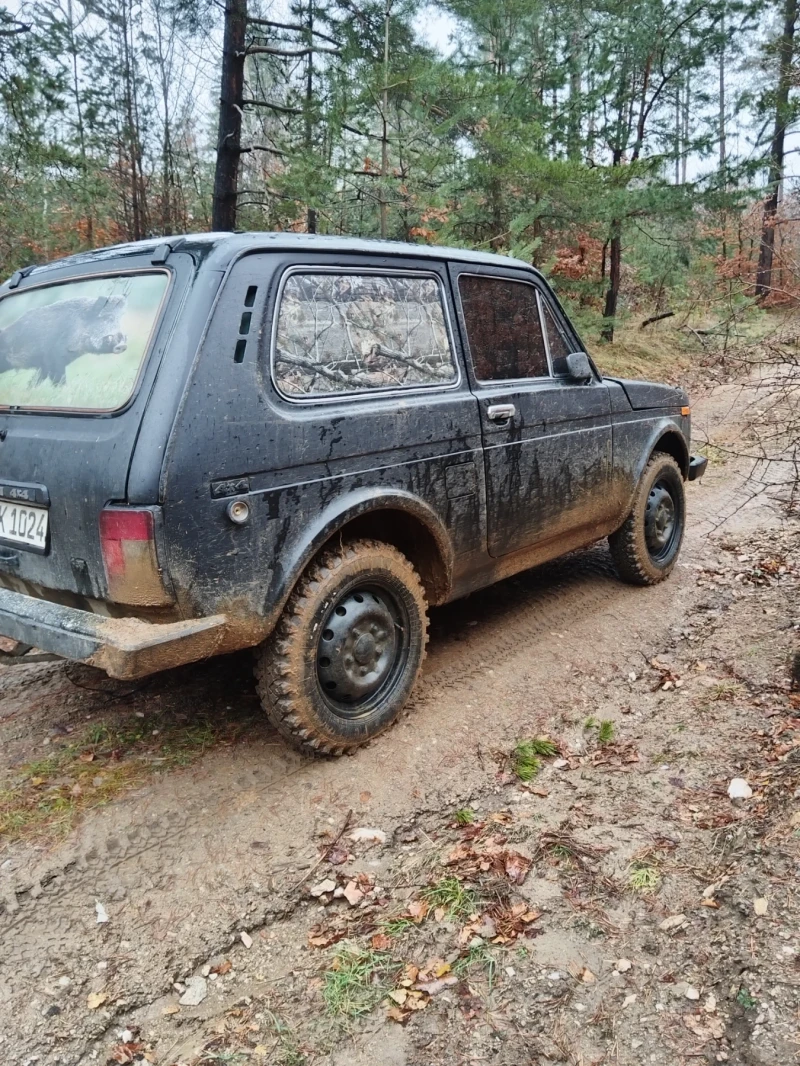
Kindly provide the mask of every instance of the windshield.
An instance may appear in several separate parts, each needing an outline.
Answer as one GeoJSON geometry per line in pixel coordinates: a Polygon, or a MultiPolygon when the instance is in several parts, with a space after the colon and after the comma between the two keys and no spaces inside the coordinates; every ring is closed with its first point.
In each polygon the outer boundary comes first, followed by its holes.
{"type": "Polygon", "coordinates": [[[170,276],[164,271],[96,277],[39,287],[9,295],[0,300],[0,407],[108,412],[125,405],[136,386],[170,276]]]}

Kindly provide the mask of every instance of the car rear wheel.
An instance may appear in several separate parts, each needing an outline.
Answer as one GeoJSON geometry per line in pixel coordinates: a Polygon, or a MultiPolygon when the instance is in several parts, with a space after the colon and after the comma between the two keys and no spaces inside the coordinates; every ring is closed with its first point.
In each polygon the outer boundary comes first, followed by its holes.
{"type": "Polygon", "coordinates": [[[637,489],[632,509],[622,527],[609,537],[610,548],[620,577],[626,582],[638,585],[652,585],[666,579],[676,563],[684,536],[686,510],[683,477],[676,461],[669,455],[657,452],[650,459],[637,489]]]}
{"type": "Polygon", "coordinates": [[[256,652],[255,670],[258,691],[267,715],[281,734],[300,750],[312,755],[338,755],[381,733],[397,718],[414,684],[424,658],[427,635],[427,608],[424,590],[412,563],[393,546],[375,540],[357,540],[324,550],[306,570],[292,594],[272,635],[256,652]]]}

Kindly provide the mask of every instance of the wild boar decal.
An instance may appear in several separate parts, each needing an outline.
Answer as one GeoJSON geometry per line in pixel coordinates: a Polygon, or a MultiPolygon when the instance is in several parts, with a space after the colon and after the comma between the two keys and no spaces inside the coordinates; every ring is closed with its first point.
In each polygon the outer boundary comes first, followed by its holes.
{"type": "Polygon", "coordinates": [[[84,354],[119,354],[127,350],[127,337],[120,329],[120,321],[128,300],[120,294],[95,298],[75,298],[28,310],[9,326],[0,331],[0,373],[12,369],[37,369],[37,381],[48,380],[60,385],[66,384],[66,366],[84,354]]]}

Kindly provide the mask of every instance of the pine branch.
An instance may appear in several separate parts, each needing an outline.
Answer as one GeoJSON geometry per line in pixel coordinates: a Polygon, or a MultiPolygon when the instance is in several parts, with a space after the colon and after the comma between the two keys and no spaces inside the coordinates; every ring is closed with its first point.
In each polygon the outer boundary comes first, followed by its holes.
{"type": "Polygon", "coordinates": [[[291,107],[266,100],[254,99],[242,99],[242,106],[249,106],[264,107],[282,113],[293,115],[300,115],[304,113],[302,108],[291,107]]]}
{"type": "Polygon", "coordinates": [[[314,28],[298,24],[283,23],[267,19],[252,17],[248,17],[248,24],[286,30],[301,33],[306,33],[310,31],[312,34],[328,41],[333,44],[339,43],[336,39],[314,28]]]}

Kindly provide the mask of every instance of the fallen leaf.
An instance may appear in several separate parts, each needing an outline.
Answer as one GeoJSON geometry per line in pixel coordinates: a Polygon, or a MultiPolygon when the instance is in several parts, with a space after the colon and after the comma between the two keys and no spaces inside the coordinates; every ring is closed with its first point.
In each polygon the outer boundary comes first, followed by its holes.
{"type": "Polygon", "coordinates": [[[711,993],[706,999],[703,1005],[703,1010],[707,1013],[715,1013],[717,1005],[716,997],[711,993]]]}
{"type": "Polygon", "coordinates": [[[417,900],[411,902],[408,907],[408,915],[417,923],[421,922],[427,916],[429,909],[429,904],[423,900],[417,900]]]}
{"type": "Polygon", "coordinates": [[[576,980],[586,984],[592,984],[596,980],[595,976],[589,968],[573,961],[567,964],[567,968],[570,973],[576,980]]]}
{"type": "Polygon", "coordinates": [[[176,1004],[168,1004],[162,1011],[162,1015],[172,1015],[176,1014],[180,1012],[180,1007],[176,1004]]]}
{"type": "Polygon", "coordinates": [[[94,761],[95,757],[95,752],[87,751],[83,752],[79,755],[79,759],[81,762],[88,763],[94,761]]]}
{"type": "Polygon", "coordinates": [[[211,968],[211,973],[215,973],[221,976],[227,974],[232,968],[232,964],[230,960],[226,959],[217,965],[211,968]]]}
{"type": "Polygon", "coordinates": [[[332,865],[341,865],[347,861],[349,857],[348,851],[340,845],[333,845],[325,855],[326,861],[332,865]]]}
{"type": "Polygon", "coordinates": [[[87,1007],[92,1010],[99,1008],[104,1003],[107,1001],[108,997],[107,993],[103,992],[96,992],[94,993],[89,993],[87,997],[87,1007]]]}
{"type": "Polygon", "coordinates": [[[701,906],[710,908],[719,909],[719,903],[715,899],[711,898],[708,898],[701,900],[701,906]]]}
{"type": "Polygon", "coordinates": [[[401,1006],[404,1005],[408,997],[408,990],[404,988],[398,988],[389,992],[388,995],[395,1003],[401,1006]]]}
{"type": "Polygon", "coordinates": [[[387,1011],[387,1017],[396,1022],[402,1024],[406,1022],[409,1016],[409,1012],[403,1011],[397,1006],[391,1006],[387,1011]]]}
{"type": "Polygon", "coordinates": [[[377,951],[384,951],[390,949],[392,942],[389,936],[383,933],[377,933],[371,937],[371,947],[377,951]]]}
{"type": "Polygon", "coordinates": [[[757,916],[762,916],[767,913],[768,905],[767,899],[762,897],[763,898],[757,898],[753,901],[754,911],[757,916]]]}
{"type": "Polygon", "coordinates": [[[308,938],[308,942],[310,946],[320,948],[326,948],[341,940],[346,936],[347,932],[346,928],[337,929],[329,928],[325,928],[320,925],[316,925],[309,931],[308,938]]]}
{"type": "Polygon", "coordinates": [[[405,1006],[409,1010],[414,1011],[418,1011],[426,1008],[430,1002],[429,999],[424,996],[422,992],[410,990],[405,1006]]]}
{"type": "Polygon", "coordinates": [[[519,885],[523,883],[532,865],[532,860],[515,851],[506,851],[504,866],[506,875],[512,883],[519,885]]]}

